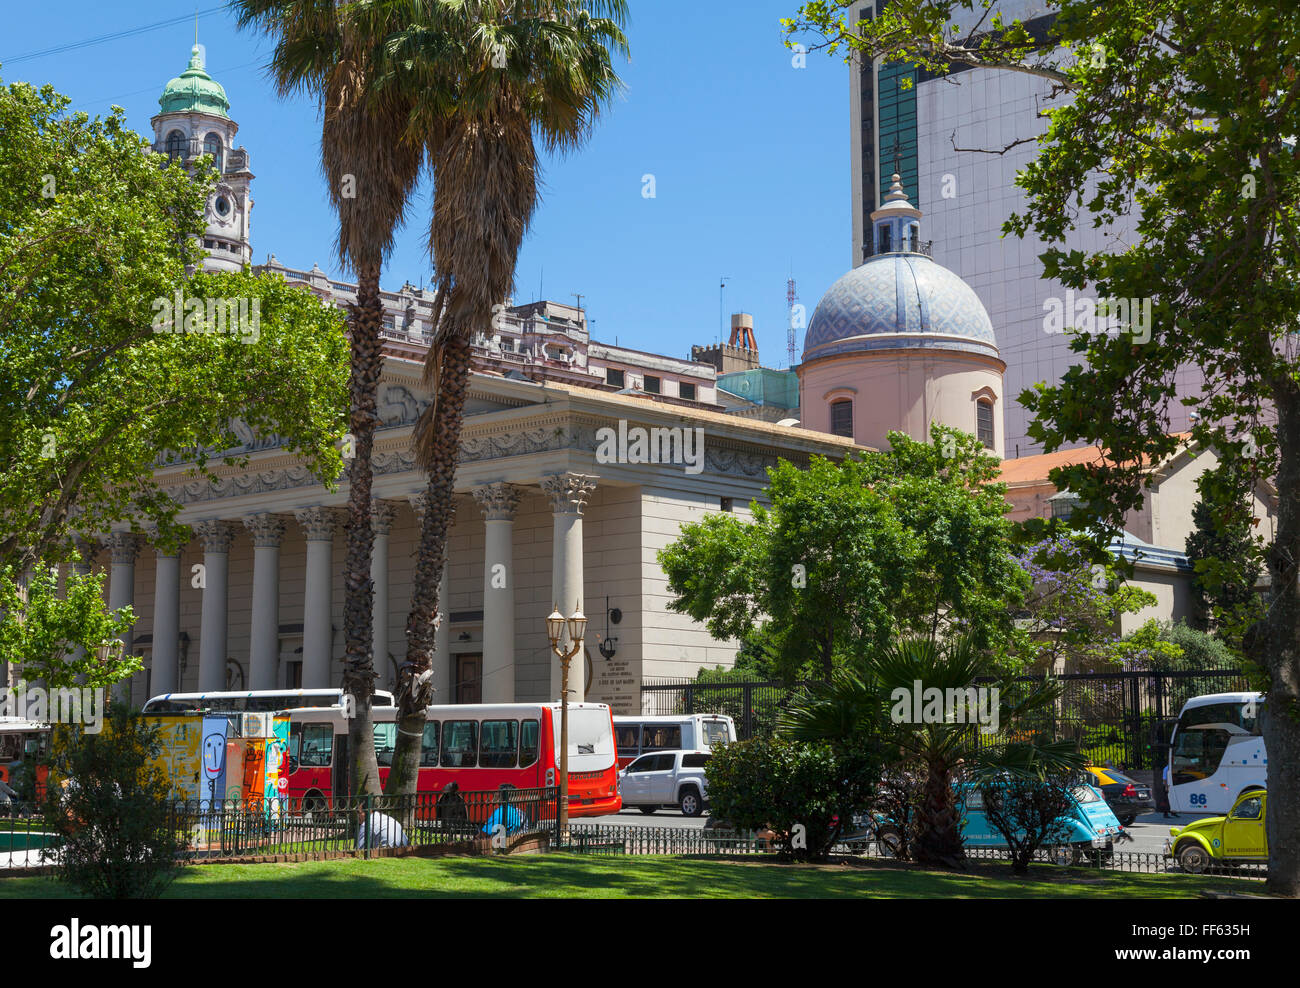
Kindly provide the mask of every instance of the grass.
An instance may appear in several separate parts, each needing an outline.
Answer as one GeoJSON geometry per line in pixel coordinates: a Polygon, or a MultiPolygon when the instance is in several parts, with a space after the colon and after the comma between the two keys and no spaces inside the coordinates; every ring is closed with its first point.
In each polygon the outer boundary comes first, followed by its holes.
{"type": "MultiPolygon", "coordinates": [[[[281,898],[437,898],[462,897],[617,898],[1013,898],[1196,898],[1205,890],[1261,893],[1260,883],[1218,878],[1197,878],[1180,874],[1127,874],[1036,866],[1025,880],[1013,878],[1008,865],[975,863],[967,873],[938,872],[878,861],[803,866],[666,856],[596,857],[568,854],[428,859],[416,858],[350,859],[296,864],[218,865],[187,867],[166,894],[167,898],[254,899],[281,898]]],[[[0,899],[65,897],[64,888],[50,878],[4,877],[0,872],[0,899]]]]}

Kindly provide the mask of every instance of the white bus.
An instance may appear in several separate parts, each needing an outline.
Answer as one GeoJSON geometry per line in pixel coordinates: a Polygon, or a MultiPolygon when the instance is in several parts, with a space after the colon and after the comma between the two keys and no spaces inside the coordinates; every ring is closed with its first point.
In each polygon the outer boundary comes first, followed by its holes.
{"type": "Polygon", "coordinates": [[[715,745],[735,741],[737,736],[733,719],[729,716],[712,714],[658,716],[614,716],[619,768],[624,768],[643,753],[664,750],[712,751],[715,745]]]}
{"type": "Polygon", "coordinates": [[[1267,758],[1261,727],[1266,705],[1261,693],[1233,692],[1194,697],[1184,704],[1171,738],[1167,776],[1171,811],[1178,813],[1227,814],[1242,791],[1266,786],[1267,758]]]}
{"type": "MultiPolygon", "coordinates": [[[[341,688],[249,691],[224,691],[164,694],[153,698],[146,702],[143,708],[144,714],[163,714],[206,713],[217,715],[251,712],[270,712],[309,707],[342,707],[344,693],[341,688]]],[[[376,690],[372,699],[372,707],[392,706],[394,702],[392,692],[376,690]]]]}

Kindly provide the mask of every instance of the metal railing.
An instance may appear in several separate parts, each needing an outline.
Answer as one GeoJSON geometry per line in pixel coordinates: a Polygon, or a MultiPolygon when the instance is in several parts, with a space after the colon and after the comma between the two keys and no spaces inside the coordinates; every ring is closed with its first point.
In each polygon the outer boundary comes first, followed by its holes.
{"type": "MultiPolygon", "coordinates": [[[[617,824],[573,824],[570,829],[570,839],[556,849],[599,855],[621,854],[632,855],[701,856],[765,855],[774,857],[780,852],[769,832],[730,831],[695,828],[643,826],[625,826],[617,824]]],[[[1104,871],[1153,874],[1186,874],[1171,854],[1116,851],[1106,852],[1093,849],[1066,846],[1041,848],[1034,855],[1035,863],[1104,871]]],[[[897,861],[898,857],[873,839],[834,844],[830,853],[835,860],[857,857],[897,861]]],[[[1267,878],[1267,864],[1260,862],[1212,862],[1201,875],[1261,879],[1267,878]]],[[[973,861],[1011,861],[1011,853],[1007,848],[965,846],[966,859],[973,861]]]]}
{"type": "MultiPolygon", "coordinates": [[[[557,788],[511,789],[483,792],[457,791],[398,797],[364,796],[345,799],[194,800],[171,803],[168,825],[183,842],[182,859],[189,861],[285,857],[307,859],[352,853],[367,857],[376,849],[487,841],[495,849],[504,850],[521,837],[549,834],[553,841],[558,834],[557,788]]],[[[38,806],[23,804],[10,807],[9,816],[0,816],[0,870],[39,867],[56,863],[60,841],[56,827],[47,826],[38,806]]]]}

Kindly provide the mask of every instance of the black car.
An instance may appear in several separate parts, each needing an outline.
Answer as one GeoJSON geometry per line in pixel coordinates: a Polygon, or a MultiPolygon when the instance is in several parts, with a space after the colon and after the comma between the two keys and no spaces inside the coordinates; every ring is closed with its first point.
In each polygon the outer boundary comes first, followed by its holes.
{"type": "Polygon", "coordinates": [[[1101,791],[1106,802],[1121,824],[1126,827],[1131,825],[1139,814],[1152,810],[1155,806],[1150,786],[1138,782],[1113,768],[1089,767],[1086,771],[1093,777],[1088,781],[1101,791]]]}

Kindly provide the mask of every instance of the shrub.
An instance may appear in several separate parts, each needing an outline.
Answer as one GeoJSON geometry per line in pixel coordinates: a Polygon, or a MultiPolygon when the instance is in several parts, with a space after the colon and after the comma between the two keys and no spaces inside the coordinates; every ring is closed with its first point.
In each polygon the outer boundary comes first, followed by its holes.
{"type": "Polygon", "coordinates": [[[1071,811],[1073,803],[1065,776],[1032,777],[1008,775],[998,779],[981,782],[977,791],[982,798],[985,816],[990,825],[1003,837],[1009,850],[1014,873],[1026,874],[1035,853],[1040,847],[1061,844],[1066,840],[1068,830],[1062,818],[1071,811]]]}
{"type": "Polygon", "coordinates": [[[744,830],[773,829],[782,856],[803,860],[824,860],[842,831],[848,828],[853,815],[866,810],[879,775],[880,758],[867,744],[836,746],[824,743],[793,742],[777,738],[758,738],[727,745],[715,752],[706,769],[712,815],[744,830]]]}
{"type": "Polygon", "coordinates": [[[80,728],[57,728],[43,810],[47,827],[62,838],[58,870],[59,878],[77,892],[97,898],[156,898],[176,876],[179,853],[185,845],[178,835],[168,796],[170,786],[162,770],[154,762],[161,750],[158,729],[121,705],[112,706],[101,734],[88,734],[80,728]]]}

